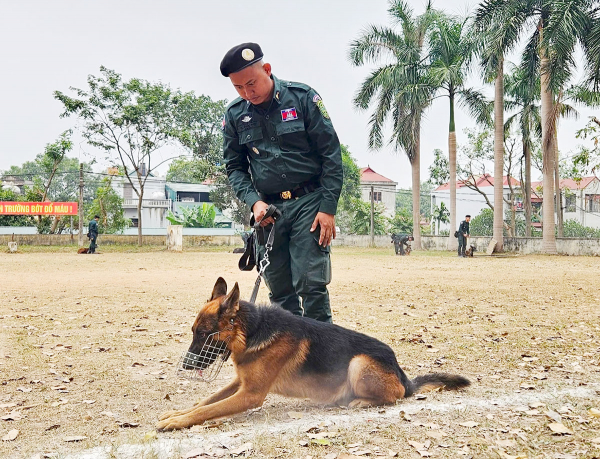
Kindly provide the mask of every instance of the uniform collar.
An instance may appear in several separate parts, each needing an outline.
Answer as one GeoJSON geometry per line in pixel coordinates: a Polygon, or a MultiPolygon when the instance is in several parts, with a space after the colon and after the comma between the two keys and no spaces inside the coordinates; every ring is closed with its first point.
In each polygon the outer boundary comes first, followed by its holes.
{"type": "Polygon", "coordinates": [[[280,80],[274,75],[272,75],[272,80],[273,78],[274,84],[273,101],[278,105],[282,104],[281,103],[282,95],[282,85],[281,80],[280,80]]]}

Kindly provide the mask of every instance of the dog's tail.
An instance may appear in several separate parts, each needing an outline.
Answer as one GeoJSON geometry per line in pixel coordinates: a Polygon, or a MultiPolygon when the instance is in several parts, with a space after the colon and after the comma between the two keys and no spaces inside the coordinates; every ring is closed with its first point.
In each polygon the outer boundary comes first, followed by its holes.
{"type": "Polygon", "coordinates": [[[444,373],[431,373],[422,376],[418,376],[411,380],[409,385],[406,389],[405,397],[408,397],[416,393],[430,391],[439,389],[452,390],[457,390],[467,387],[471,384],[469,380],[463,376],[444,373]]]}

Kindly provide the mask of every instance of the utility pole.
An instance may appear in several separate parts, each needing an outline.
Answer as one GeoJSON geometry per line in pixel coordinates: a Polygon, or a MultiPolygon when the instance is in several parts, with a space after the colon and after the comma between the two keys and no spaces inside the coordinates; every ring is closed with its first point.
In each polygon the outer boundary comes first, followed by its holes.
{"type": "Polygon", "coordinates": [[[371,189],[371,203],[370,224],[370,229],[371,243],[371,247],[375,247],[374,238],[374,187],[372,184],[371,189]]]}
{"type": "Polygon", "coordinates": [[[84,216],[83,211],[83,192],[84,188],[83,173],[83,165],[84,164],[80,163],[79,174],[79,198],[78,215],[79,219],[78,230],[78,243],[79,247],[83,247],[84,243],[83,236],[83,220],[84,216]]]}

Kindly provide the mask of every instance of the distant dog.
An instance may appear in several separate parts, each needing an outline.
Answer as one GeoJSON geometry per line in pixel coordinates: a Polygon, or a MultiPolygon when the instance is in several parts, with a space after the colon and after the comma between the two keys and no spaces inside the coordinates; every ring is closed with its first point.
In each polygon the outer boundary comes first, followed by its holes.
{"type": "Polygon", "coordinates": [[[81,247],[83,248],[79,248],[77,252],[79,254],[88,254],[89,252],[89,248],[81,247]]]}
{"type": "Polygon", "coordinates": [[[471,244],[469,248],[465,252],[465,256],[468,257],[473,257],[474,255],[475,250],[476,252],[476,248],[475,246],[471,244]]]}
{"type": "Polygon", "coordinates": [[[393,404],[397,399],[408,397],[419,391],[443,388],[460,389],[469,386],[470,381],[461,376],[442,373],[427,374],[410,380],[401,369],[391,348],[377,339],[335,325],[293,315],[279,307],[269,306],[257,306],[239,299],[239,288],[237,282],[228,295],[226,282],[220,277],[215,285],[209,302],[202,307],[193,325],[193,340],[188,352],[208,359],[199,369],[207,368],[219,356],[213,353],[209,356],[204,345],[212,333],[219,332],[219,341],[226,342],[235,366],[236,376],[232,382],[222,389],[189,409],[163,413],[157,425],[158,430],[182,429],[216,418],[232,415],[261,406],[269,392],[291,397],[308,398],[320,403],[359,406],[393,404]]]}

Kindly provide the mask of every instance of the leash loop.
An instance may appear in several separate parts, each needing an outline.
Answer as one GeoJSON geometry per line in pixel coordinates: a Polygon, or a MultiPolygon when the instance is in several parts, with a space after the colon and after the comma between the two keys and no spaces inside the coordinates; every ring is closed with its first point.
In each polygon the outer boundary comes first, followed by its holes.
{"type": "MultiPolygon", "coordinates": [[[[269,205],[265,214],[264,218],[272,217],[276,221],[272,224],[265,243],[265,252],[262,258],[258,263],[257,270],[258,270],[258,274],[249,302],[254,303],[256,299],[264,271],[270,264],[269,253],[273,247],[275,232],[275,223],[282,215],[280,211],[273,204],[269,205]]],[[[256,222],[253,224],[253,228],[255,235],[259,231],[264,231],[264,228],[260,227],[260,222],[256,222]]],[[[264,233],[263,238],[264,240],[264,233]]]]}

